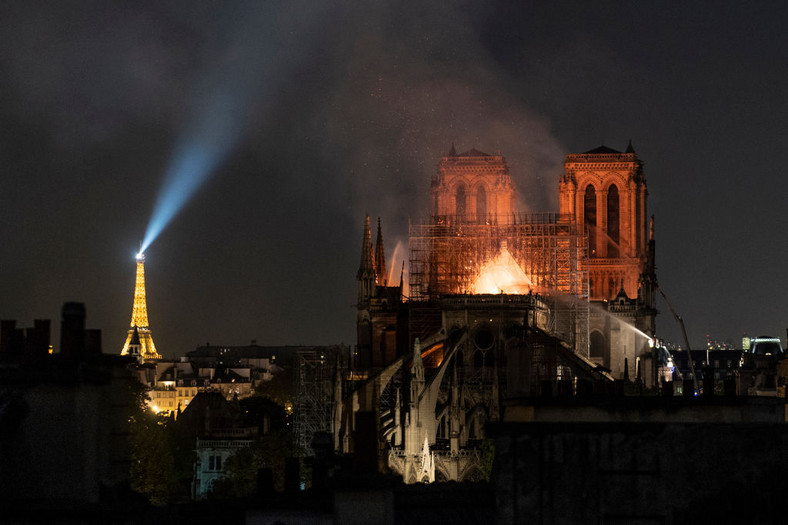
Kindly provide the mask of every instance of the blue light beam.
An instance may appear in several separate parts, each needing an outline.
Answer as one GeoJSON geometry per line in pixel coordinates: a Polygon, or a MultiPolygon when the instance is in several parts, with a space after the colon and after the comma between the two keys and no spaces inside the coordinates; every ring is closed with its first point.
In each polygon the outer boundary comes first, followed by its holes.
{"type": "Polygon", "coordinates": [[[139,253],[143,253],[210,177],[218,166],[231,152],[242,137],[249,115],[252,100],[271,94],[273,81],[280,76],[272,71],[277,65],[270,55],[272,46],[270,33],[260,29],[276,19],[257,5],[257,10],[248,10],[242,20],[241,30],[233,23],[234,41],[226,46],[197,87],[191,100],[192,118],[176,145],[164,175],[162,186],[156,201],[139,253]]]}
{"type": "Polygon", "coordinates": [[[158,197],[139,252],[142,254],[157,237],[186,203],[206,181],[216,166],[228,152],[220,150],[216,144],[206,143],[199,141],[183,144],[174,156],[166,173],[163,185],[158,197]]]}

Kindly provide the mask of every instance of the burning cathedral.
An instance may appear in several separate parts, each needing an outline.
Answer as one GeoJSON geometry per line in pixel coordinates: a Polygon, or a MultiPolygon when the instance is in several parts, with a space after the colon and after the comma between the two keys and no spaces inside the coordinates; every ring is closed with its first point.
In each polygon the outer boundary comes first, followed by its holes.
{"type": "Polygon", "coordinates": [[[428,220],[409,226],[409,279],[406,297],[402,276],[398,283],[388,283],[382,229],[378,220],[375,245],[367,216],[358,271],[357,342],[348,367],[336,373],[332,423],[334,447],[338,452],[366,455],[382,470],[401,474],[406,483],[482,479],[484,472],[483,444],[486,424],[500,420],[504,401],[516,398],[589,395],[609,387],[615,379],[640,379],[648,386],[655,385],[654,365],[645,334],[653,334],[656,311],[653,223],[647,220],[647,189],[641,161],[630,144],[624,153],[605,147],[567,156],[559,182],[560,208],[558,213],[525,214],[516,210],[516,192],[505,158],[472,149],[458,154],[454,147],[440,160],[430,188],[431,212],[428,220]]]}

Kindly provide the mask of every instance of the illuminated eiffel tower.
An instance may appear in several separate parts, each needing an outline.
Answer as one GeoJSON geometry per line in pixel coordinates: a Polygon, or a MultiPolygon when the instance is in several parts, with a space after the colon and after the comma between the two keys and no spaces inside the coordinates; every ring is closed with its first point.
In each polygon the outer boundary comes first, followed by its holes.
{"type": "Polygon", "coordinates": [[[138,359],[147,360],[160,359],[161,357],[157,352],[153,342],[148,321],[146,302],[144,267],[145,255],[140,253],[136,257],[136,280],[132,315],[130,327],[121,355],[135,355],[138,359]]]}

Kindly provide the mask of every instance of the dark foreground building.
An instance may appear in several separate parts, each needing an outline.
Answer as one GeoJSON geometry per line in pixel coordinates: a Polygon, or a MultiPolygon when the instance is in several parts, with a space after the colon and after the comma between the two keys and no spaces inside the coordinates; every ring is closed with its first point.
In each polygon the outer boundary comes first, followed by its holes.
{"type": "Polygon", "coordinates": [[[526,523],[554,524],[573,523],[660,524],[669,523],[784,523],[783,500],[788,484],[785,474],[788,469],[788,427],[785,423],[785,400],[776,398],[715,397],[707,398],[624,397],[613,400],[545,400],[541,402],[510,402],[505,409],[503,422],[496,426],[496,466],[495,479],[497,523],[526,523]]]}
{"type": "Polygon", "coordinates": [[[59,351],[50,355],[49,321],[37,321],[32,329],[18,330],[12,321],[3,321],[0,348],[0,505],[2,522],[56,522],[94,520],[101,521],[101,507],[128,490],[130,456],[128,448],[129,418],[134,407],[130,389],[137,381],[127,368],[134,358],[102,354],[100,330],[85,330],[85,306],[80,303],[66,303],[63,308],[59,351]]]}

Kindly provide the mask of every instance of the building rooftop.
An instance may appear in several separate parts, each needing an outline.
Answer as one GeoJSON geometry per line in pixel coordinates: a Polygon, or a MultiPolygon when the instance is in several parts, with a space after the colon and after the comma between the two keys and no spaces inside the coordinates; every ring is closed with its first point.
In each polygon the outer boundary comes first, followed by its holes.
{"type": "Polygon", "coordinates": [[[620,154],[621,152],[617,150],[601,145],[601,146],[585,152],[582,154],[620,154]]]}

